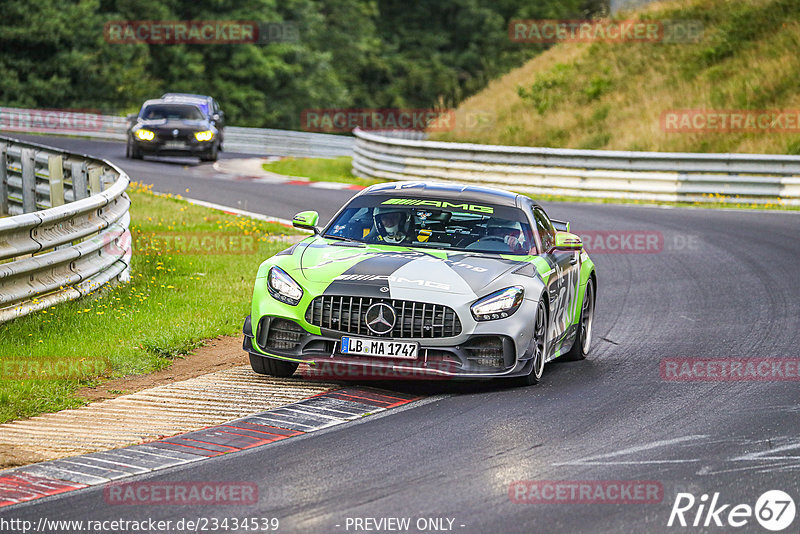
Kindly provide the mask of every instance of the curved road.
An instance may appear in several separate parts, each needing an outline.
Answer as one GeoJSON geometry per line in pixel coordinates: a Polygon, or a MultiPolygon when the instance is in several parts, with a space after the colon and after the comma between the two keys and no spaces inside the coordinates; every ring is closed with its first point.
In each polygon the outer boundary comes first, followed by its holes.
{"type": "MultiPolygon", "coordinates": [[[[540,386],[510,389],[501,384],[393,384],[389,386],[428,395],[424,400],[390,412],[262,448],[163,471],[139,479],[167,481],[256,481],[260,491],[259,504],[245,507],[111,506],[104,503],[102,488],[92,488],[24,504],[0,513],[8,518],[115,519],[177,519],[183,517],[278,517],[283,532],[356,532],[348,518],[411,517],[411,533],[418,518],[450,518],[455,532],[725,532],[732,527],[690,527],[666,526],[678,492],[719,494],[718,505],[731,505],[719,516],[724,525],[731,508],[739,503],[753,506],[765,490],[782,489],[800,503],[800,395],[797,381],[676,382],[662,379],[659,362],[665,358],[800,357],[800,214],[692,209],[663,209],[613,205],[553,203],[546,206],[552,217],[569,220],[578,231],[653,231],[663,236],[663,248],[642,253],[593,254],[599,279],[594,348],[587,361],[549,364],[540,386]],[[509,499],[509,485],[517,480],[554,481],[605,480],[652,480],[663,486],[663,500],[654,504],[522,504],[509,499]]],[[[327,217],[351,192],[233,182],[198,176],[176,164],[124,161],[122,144],[55,139],[52,143],[115,160],[136,180],[155,184],[155,190],[182,193],[188,186],[192,197],[219,202],[286,218],[301,208],[317,209],[327,217]]],[[[750,516],[741,532],[767,532],[750,516]]],[[[697,505],[684,515],[691,524],[697,512],[697,505]]],[[[798,532],[799,517],[786,532],[798,532]]]]}

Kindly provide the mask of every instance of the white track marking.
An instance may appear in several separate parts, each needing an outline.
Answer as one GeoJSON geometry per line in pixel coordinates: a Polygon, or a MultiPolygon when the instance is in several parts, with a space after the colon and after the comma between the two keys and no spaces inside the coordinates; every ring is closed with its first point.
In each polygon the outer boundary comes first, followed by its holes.
{"type": "Polygon", "coordinates": [[[677,444],[691,441],[695,441],[707,438],[707,435],[692,435],[666,440],[662,440],[632,447],[613,452],[579,459],[566,462],[553,463],[554,466],[565,465],[626,465],[649,464],[688,463],[700,461],[699,459],[661,460],[621,461],[604,461],[603,458],[611,458],[677,444]]]}

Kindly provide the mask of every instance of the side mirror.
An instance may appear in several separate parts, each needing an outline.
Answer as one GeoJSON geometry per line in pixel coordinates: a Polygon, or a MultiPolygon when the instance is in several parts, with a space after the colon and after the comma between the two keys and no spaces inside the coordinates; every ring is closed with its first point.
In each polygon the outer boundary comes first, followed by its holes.
{"type": "Polygon", "coordinates": [[[221,118],[219,113],[214,113],[211,117],[213,121],[219,121],[220,119],[221,118]]]}
{"type": "Polygon", "coordinates": [[[317,233],[317,229],[316,226],[318,222],[319,216],[318,212],[314,211],[304,211],[295,215],[292,222],[294,227],[302,229],[311,230],[317,233]]]}
{"type": "Polygon", "coordinates": [[[555,243],[553,249],[561,251],[580,251],[584,248],[580,237],[574,234],[564,231],[557,231],[555,238],[555,243]]]}
{"type": "Polygon", "coordinates": [[[570,232],[570,224],[569,222],[551,219],[551,224],[552,222],[553,226],[557,231],[570,232]]]}
{"type": "Polygon", "coordinates": [[[138,113],[134,113],[132,114],[128,114],[126,118],[129,123],[135,122],[138,116],[138,113]]]}

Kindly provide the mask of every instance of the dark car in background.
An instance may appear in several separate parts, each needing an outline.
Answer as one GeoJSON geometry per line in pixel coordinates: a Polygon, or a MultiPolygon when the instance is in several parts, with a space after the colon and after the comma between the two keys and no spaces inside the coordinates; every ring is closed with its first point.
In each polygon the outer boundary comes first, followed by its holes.
{"type": "Polygon", "coordinates": [[[128,129],[126,156],[135,159],[141,159],[144,155],[161,156],[196,156],[202,161],[217,161],[221,140],[218,129],[200,107],[192,103],[182,102],[167,99],[147,100],[137,115],[131,116],[128,129]]]}
{"type": "Polygon", "coordinates": [[[225,114],[220,107],[218,102],[212,96],[186,93],[166,93],[161,96],[161,99],[169,101],[192,103],[198,106],[215,126],[219,132],[220,142],[219,150],[223,150],[225,121],[225,114]]]}

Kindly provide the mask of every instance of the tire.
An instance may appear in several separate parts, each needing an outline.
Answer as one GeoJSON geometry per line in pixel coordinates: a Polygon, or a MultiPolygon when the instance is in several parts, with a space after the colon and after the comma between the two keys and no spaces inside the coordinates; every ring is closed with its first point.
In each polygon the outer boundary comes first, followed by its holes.
{"type": "Polygon", "coordinates": [[[133,159],[142,159],[142,155],[141,151],[137,149],[133,143],[129,142],[126,147],[126,157],[133,159]]]}
{"type": "Polygon", "coordinates": [[[543,373],[545,356],[547,347],[547,311],[543,300],[546,296],[545,294],[539,302],[534,327],[534,347],[533,364],[528,375],[516,379],[517,385],[522,386],[528,386],[537,384],[541,379],[543,373]]]}
{"type": "Polygon", "coordinates": [[[298,363],[294,362],[282,361],[264,357],[250,353],[249,357],[252,370],[259,374],[284,378],[292,376],[298,367],[298,363]]]}
{"type": "Polygon", "coordinates": [[[578,325],[578,331],[572,347],[567,353],[563,354],[560,358],[567,361],[577,361],[585,359],[591,348],[593,322],[595,298],[594,280],[590,277],[587,283],[582,306],[580,319],[578,325]]]}
{"type": "Polygon", "coordinates": [[[212,162],[216,162],[218,159],[218,146],[213,146],[207,153],[200,156],[200,161],[208,162],[208,161],[212,162]]]}

